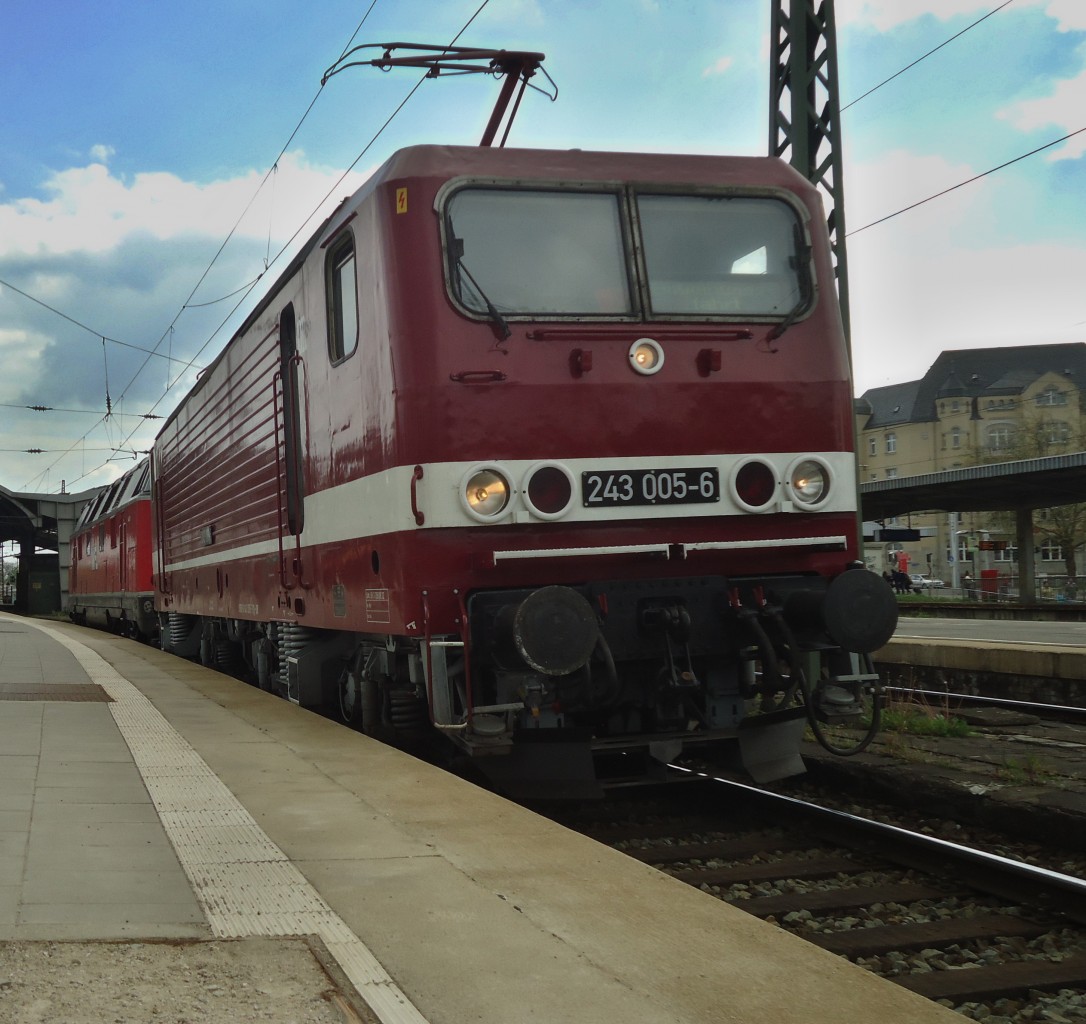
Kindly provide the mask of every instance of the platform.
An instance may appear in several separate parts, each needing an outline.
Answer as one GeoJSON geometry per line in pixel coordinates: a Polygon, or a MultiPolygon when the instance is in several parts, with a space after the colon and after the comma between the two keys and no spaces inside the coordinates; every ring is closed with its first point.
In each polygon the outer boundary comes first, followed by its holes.
{"type": "Polygon", "coordinates": [[[415,759],[238,681],[135,643],[73,626],[0,616],[0,939],[114,940],[140,938],[196,942],[238,936],[317,935],[378,1020],[451,1024],[526,1021],[824,1024],[878,1018],[882,1024],[950,1022],[957,1016],[636,861],[415,759]]]}

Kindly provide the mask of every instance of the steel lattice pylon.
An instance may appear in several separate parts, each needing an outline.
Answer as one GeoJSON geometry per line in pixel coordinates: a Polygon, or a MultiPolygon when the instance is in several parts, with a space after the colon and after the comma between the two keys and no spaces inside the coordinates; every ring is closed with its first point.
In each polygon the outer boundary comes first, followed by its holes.
{"type": "Polygon", "coordinates": [[[847,340],[850,334],[839,95],[838,90],[836,35],[833,0],[772,0],[769,125],[769,155],[784,158],[822,192],[833,256],[843,324],[847,340]]]}

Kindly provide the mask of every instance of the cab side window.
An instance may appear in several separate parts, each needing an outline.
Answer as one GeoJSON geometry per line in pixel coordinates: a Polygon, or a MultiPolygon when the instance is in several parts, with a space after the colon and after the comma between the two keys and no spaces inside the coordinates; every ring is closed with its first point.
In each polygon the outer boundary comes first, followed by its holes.
{"type": "Polygon", "coordinates": [[[325,272],[330,356],[333,363],[338,363],[349,357],[357,349],[358,335],[358,318],[354,239],[349,230],[331,246],[327,255],[325,272]]]}

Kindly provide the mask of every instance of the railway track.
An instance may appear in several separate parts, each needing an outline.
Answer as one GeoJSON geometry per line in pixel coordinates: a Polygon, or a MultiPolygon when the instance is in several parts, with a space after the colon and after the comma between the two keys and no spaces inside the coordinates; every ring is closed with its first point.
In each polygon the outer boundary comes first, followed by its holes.
{"type": "Polygon", "coordinates": [[[1086,723],[1086,707],[1021,700],[1008,698],[956,692],[949,689],[936,690],[917,687],[887,686],[883,688],[890,697],[915,703],[921,706],[944,708],[949,715],[968,709],[999,708],[1053,721],[1086,723]]]}
{"type": "Polygon", "coordinates": [[[1086,1020],[1086,881],[995,855],[722,779],[679,789],[686,794],[678,813],[673,795],[663,805],[625,800],[619,820],[564,820],[567,824],[736,907],[764,919],[915,992],[975,1017],[1004,1022],[1086,1020]],[[709,807],[741,808],[741,820],[710,811],[709,807]]]}

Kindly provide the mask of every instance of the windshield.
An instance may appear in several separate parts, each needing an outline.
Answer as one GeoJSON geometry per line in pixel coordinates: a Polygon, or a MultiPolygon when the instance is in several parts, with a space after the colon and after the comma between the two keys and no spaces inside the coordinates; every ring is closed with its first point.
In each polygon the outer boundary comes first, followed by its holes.
{"type": "Polygon", "coordinates": [[[637,202],[646,264],[651,313],[666,314],[784,316],[793,311],[807,293],[797,269],[797,237],[799,226],[795,212],[784,202],[769,198],[707,196],[639,195],[637,202]]]}
{"type": "Polygon", "coordinates": [[[787,202],[769,196],[634,194],[644,267],[644,300],[635,302],[634,274],[625,238],[633,237],[622,196],[615,192],[478,187],[460,189],[451,196],[446,211],[451,284],[455,297],[468,310],[504,323],[503,316],[562,315],[668,317],[771,317],[783,319],[801,313],[810,294],[806,250],[798,214],[787,202]]]}
{"type": "Polygon", "coordinates": [[[448,212],[453,248],[452,280],[458,300],[471,311],[488,313],[487,300],[499,312],[518,314],[546,313],[631,315],[632,310],[617,195],[604,193],[479,189],[459,190],[449,203],[448,212]]]}

